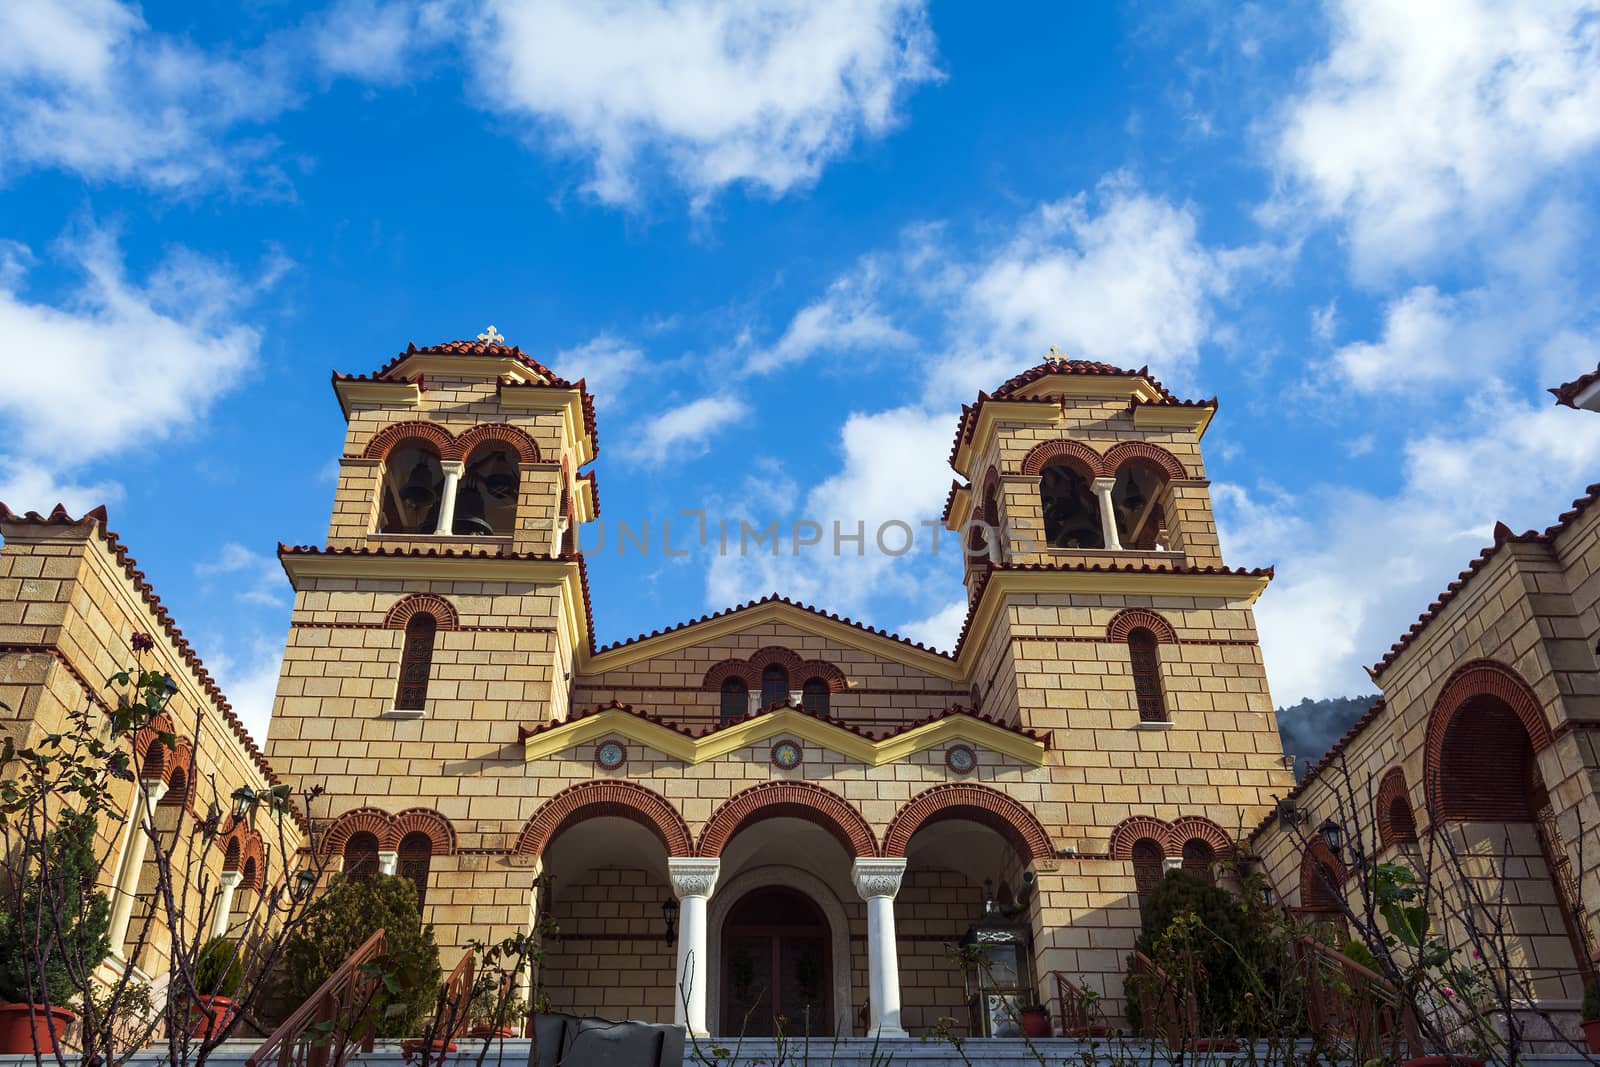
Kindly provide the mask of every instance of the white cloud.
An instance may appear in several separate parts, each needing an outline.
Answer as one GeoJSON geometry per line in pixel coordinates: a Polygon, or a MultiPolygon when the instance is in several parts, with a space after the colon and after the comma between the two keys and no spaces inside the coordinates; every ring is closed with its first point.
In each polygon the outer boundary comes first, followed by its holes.
{"type": "Polygon", "coordinates": [[[739,398],[727,396],[707,396],[665,411],[646,422],[638,439],[623,450],[627,458],[648,466],[658,466],[671,460],[702,455],[709,449],[710,439],[720,431],[745,420],[751,413],[749,406],[739,398]]]}
{"type": "Polygon", "coordinates": [[[288,581],[277,559],[254,552],[235,542],[224,544],[215,560],[195,564],[194,573],[202,579],[222,579],[237,601],[268,607],[286,606],[290,590],[288,581]]]}
{"type": "Polygon", "coordinates": [[[122,486],[112,483],[82,484],[60,475],[43,464],[20,457],[0,454],[0,500],[18,512],[37,511],[47,515],[56,503],[61,503],[72,516],[76,517],[97,506],[121,500],[123,493],[122,486]]]}
{"type": "Polygon", "coordinates": [[[928,617],[906,623],[898,629],[898,633],[909,640],[922,643],[930,647],[946,651],[954,651],[963,624],[968,612],[968,602],[964,597],[944,605],[928,617]]]}
{"type": "Polygon", "coordinates": [[[104,0],[67,0],[52,4],[0,4],[0,170],[0,177],[38,167],[67,169],[93,180],[129,181],[162,190],[183,190],[234,178],[247,167],[261,163],[267,144],[229,138],[237,126],[274,117],[293,101],[283,57],[264,51],[242,59],[207,53],[184,41],[153,32],[135,6],[104,0]]]}
{"type": "Polygon", "coordinates": [[[638,198],[636,174],[643,160],[659,161],[702,202],[729,184],[747,183],[777,195],[816,179],[823,167],[861,137],[881,136],[896,123],[898,102],[910,87],[936,78],[933,39],[919,0],[766,0],[748,5],[700,1],[598,4],[569,0],[525,4],[491,0],[474,23],[468,51],[482,95],[496,109],[529,119],[554,142],[592,159],[594,171],[587,189],[602,201],[627,203],[638,198]]]}
{"type": "Polygon", "coordinates": [[[374,83],[392,83],[402,80],[418,51],[446,34],[448,12],[444,3],[382,3],[377,0],[340,0],[313,23],[310,42],[319,66],[326,73],[374,83]]]}
{"type": "MultiPolygon", "coordinates": [[[[1394,3],[1387,0],[1338,0],[1332,4],[1333,41],[1329,54],[1306,78],[1306,90],[1285,106],[1274,149],[1275,161],[1291,192],[1316,212],[1348,223],[1358,274],[1371,277],[1396,265],[1415,265],[1485,229],[1496,230],[1549,175],[1582,163],[1600,138],[1600,7],[1591,0],[1440,0],[1394,3]]],[[[1291,203],[1279,203],[1273,213],[1285,217],[1296,212],[1291,203]]]]}
{"type": "Polygon", "coordinates": [[[1310,486],[1292,493],[1219,484],[1214,488],[1225,557],[1235,565],[1277,564],[1277,579],[1257,606],[1258,624],[1276,703],[1368,691],[1362,667],[1373,663],[1488,541],[1497,518],[1518,529],[1548,525],[1589,482],[1600,459],[1600,419],[1541,403],[1533,407],[1491,388],[1460,412],[1457,425],[1483,428],[1478,432],[1433,431],[1396,444],[1403,457],[1397,489],[1389,496],[1345,486],[1310,486]]]}
{"type": "Polygon", "coordinates": [[[281,667],[283,644],[260,633],[248,639],[248,648],[236,649],[230,644],[209,650],[204,657],[210,671],[253,739],[264,746],[281,667]]]}
{"type": "Polygon", "coordinates": [[[835,281],[823,297],[799,310],[775,345],[750,355],[744,367],[748,373],[767,373],[822,353],[884,349],[903,349],[914,345],[914,339],[895,325],[877,306],[878,268],[869,260],[857,271],[835,281]]]}
{"type": "Polygon", "coordinates": [[[601,334],[581,345],[558,352],[550,365],[558,374],[572,380],[584,379],[597,404],[609,407],[618,404],[645,365],[644,353],[639,348],[609,334],[601,334]]]}
{"type": "Polygon", "coordinates": [[[1039,359],[1052,344],[1073,356],[1135,368],[1146,365],[1169,383],[1181,387],[1194,379],[1201,346],[1213,336],[1213,302],[1227,291],[1242,262],[1240,253],[1214,251],[1199,240],[1194,210],[1139,191],[1126,176],[1112,175],[1095,191],[1045,205],[1016,224],[1014,237],[984,259],[947,275],[943,282],[953,300],[951,353],[936,365],[931,393],[943,402],[965,401],[1039,359]]]}

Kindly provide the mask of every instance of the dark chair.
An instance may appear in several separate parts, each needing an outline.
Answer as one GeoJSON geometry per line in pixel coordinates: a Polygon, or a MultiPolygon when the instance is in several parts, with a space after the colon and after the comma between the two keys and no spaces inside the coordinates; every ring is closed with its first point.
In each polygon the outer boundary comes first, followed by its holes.
{"type": "Polygon", "coordinates": [[[685,1041],[685,1031],[678,1025],[609,1020],[595,1017],[580,1018],[568,1015],[548,1014],[535,1017],[534,1038],[531,1043],[529,1067],[682,1067],[685,1041]]]}

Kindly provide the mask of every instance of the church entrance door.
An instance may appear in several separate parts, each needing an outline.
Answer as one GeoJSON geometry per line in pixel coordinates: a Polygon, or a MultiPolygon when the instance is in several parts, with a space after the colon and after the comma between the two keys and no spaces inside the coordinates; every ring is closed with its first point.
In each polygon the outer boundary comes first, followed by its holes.
{"type": "Polygon", "coordinates": [[[724,922],[722,934],[722,1035],[775,1036],[779,1027],[789,1036],[829,1036],[833,1033],[830,944],[828,924],[816,905],[803,893],[784,887],[767,887],[751,891],[736,903],[724,922]]]}

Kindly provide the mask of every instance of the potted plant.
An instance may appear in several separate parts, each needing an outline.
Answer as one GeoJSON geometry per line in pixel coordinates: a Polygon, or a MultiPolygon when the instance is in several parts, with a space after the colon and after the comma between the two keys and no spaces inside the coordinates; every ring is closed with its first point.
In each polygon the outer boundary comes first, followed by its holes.
{"type": "Polygon", "coordinates": [[[479,979],[471,1004],[471,1017],[474,1023],[465,1036],[472,1038],[518,1037],[522,1022],[528,1017],[528,1009],[515,990],[499,980],[493,973],[484,973],[479,979]]]}
{"type": "Polygon", "coordinates": [[[196,956],[194,980],[197,997],[198,1016],[191,1031],[191,1036],[203,1039],[213,1038],[225,1031],[235,1014],[233,997],[242,982],[243,966],[237,941],[223,936],[217,936],[208,941],[196,956]]]}
{"type": "Polygon", "coordinates": [[[1600,983],[1591,982],[1586,984],[1582,1013],[1582,1026],[1589,1052],[1600,1053],[1600,983]]]}
{"type": "Polygon", "coordinates": [[[96,820],[91,816],[65,810],[54,829],[43,839],[43,856],[27,856],[6,908],[0,911],[0,1045],[0,1053],[52,1054],[78,1015],[68,1008],[76,992],[71,966],[90,970],[109,954],[109,906],[104,893],[93,890],[100,874],[94,851],[96,820]]]}
{"type": "Polygon", "coordinates": [[[1034,1003],[1021,1006],[1019,1012],[1021,1025],[1024,1035],[1030,1038],[1047,1038],[1051,1036],[1051,1027],[1048,1013],[1045,1007],[1040,1004],[1034,1003]]]}

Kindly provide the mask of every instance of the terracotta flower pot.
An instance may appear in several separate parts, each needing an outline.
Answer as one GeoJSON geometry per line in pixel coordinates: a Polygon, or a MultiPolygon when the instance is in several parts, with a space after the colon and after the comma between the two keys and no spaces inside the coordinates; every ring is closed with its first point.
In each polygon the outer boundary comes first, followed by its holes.
{"type": "Polygon", "coordinates": [[[1582,1027],[1589,1051],[1595,1053],[1600,1053],[1600,1019],[1587,1020],[1582,1023],[1582,1027]]]}
{"type": "Polygon", "coordinates": [[[1051,1036],[1051,1028],[1048,1014],[1042,1010],[1024,1011],[1020,1013],[1020,1020],[1024,1034],[1030,1038],[1047,1038],[1051,1036]]]}
{"type": "Polygon", "coordinates": [[[75,1013],[63,1008],[51,1008],[25,1003],[15,1003],[0,1006],[0,1053],[33,1055],[54,1053],[57,1048],[57,1039],[65,1036],[67,1029],[78,1019],[75,1013]],[[55,1036],[51,1035],[51,1017],[54,1018],[55,1036]]]}
{"type": "Polygon", "coordinates": [[[515,1028],[508,1026],[496,1028],[486,1025],[482,1025],[474,1027],[467,1031],[466,1037],[479,1039],[488,1038],[513,1038],[517,1036],[517,1032],[515,1028]]]}
{"type": "Polygon", "coordinates": [[[194,1009],[197,1016],[191,1030],[191,1037],[202,1039],[209,1039],[221,1034],[230,1023],[235,1012],[234,1001],[231,997],[217,996],[200,996],[194,1009]]]}

